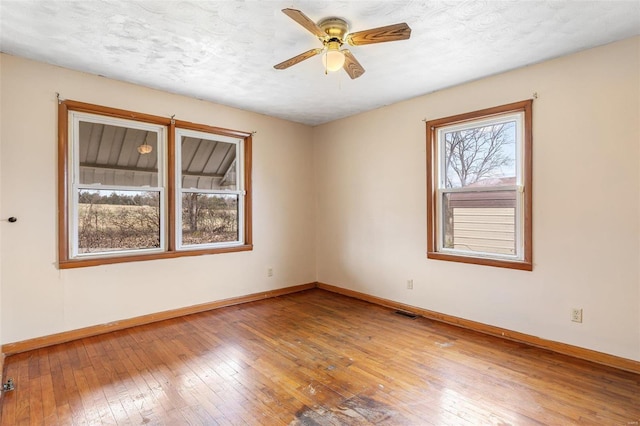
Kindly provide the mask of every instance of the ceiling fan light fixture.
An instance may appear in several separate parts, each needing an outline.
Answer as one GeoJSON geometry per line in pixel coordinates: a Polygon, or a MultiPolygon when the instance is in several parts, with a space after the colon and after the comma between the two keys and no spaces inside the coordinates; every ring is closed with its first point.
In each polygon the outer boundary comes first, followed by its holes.
{"type": "Polygon", "coordinates": [[[345,57],[343,53],[339,51],[330,50],[326,52],[323,56],[322,60],[324,66],[327,71],[334,72],[340,70],[343,66],[345,61],[345,57]]]}
{"type": "Polygon", "coordinates": [[[337,42],[329,42],[327,46],[327,50],[322,57],[322,61],[326,71],[333,72],[340,70],[343,66],[345,61],[345,57],[343,53],[339,50],[340,44],[337,42]]]}

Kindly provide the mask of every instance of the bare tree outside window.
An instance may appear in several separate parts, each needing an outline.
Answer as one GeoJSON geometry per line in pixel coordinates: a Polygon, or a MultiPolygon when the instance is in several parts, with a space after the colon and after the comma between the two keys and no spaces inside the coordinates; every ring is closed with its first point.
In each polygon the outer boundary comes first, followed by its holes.
{"type": "Polygon", "coordinates": [[[515,122],[502,123],[445,133],[445,188],[456,188],[465,187],[480,182],[485,179],[499,177],[515,177],[515,122]]]}
{"type": "Polygon", "coordinates": [[[186,245],[207,244],[238,240],[238,196],[234,195],[194,193],[183,193],[182,200],[183,219],[182,224],[182,242],[186,245]]]}

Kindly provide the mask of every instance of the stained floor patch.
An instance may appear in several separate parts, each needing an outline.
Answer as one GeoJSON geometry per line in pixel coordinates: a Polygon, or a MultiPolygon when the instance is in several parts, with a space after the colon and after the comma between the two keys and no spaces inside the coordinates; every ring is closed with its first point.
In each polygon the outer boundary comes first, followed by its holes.
{"type": "Polygon", "coordinates": [[[313,409],[306,407],[298,412],[295,420],[290,423],[290,426],[361,425],[393,425],[410,424],[407,419],[388,405],[365,396],[356,396],[345,400],[336,406],[330,408],[324,407],[320,407],[313,409]]]}

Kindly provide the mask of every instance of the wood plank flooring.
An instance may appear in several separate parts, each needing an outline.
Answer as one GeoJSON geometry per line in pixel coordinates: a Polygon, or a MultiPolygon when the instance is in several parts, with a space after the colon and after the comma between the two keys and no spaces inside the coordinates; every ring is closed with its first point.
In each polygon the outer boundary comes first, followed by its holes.
{"type": "Polygon", "coordinates": [[[640,421],[640,375],[626,372],[420,318],[412,319],[396,314],[392,310],[318,289],[221,309],[106,334],[8,357],[5,363],[5,378],[14,377],[16,390],[4,394],[1,425],[242,425],[412,425],[547,424],[638,425],[640,421]]]}

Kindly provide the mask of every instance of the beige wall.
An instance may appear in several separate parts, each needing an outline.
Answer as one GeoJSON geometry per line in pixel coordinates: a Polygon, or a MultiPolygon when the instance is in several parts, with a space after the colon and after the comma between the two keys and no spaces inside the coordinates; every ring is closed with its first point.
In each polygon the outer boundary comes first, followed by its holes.
{"type": "Polygon", "coordinates": [[[0,205],[1,217],[18,216],[17,224],[0,226],[0,322],[1,342],[7,343],[160,311],[318,280],[444,313],[640,361],[640,37],[621,42],[434,93],[315,128],[4,55],[0,55],[0,205]],[[254,251],[248,252],[152,261],[67,270],[56,270],[56,91],[66,98],[247,131],[258,131],[254,139],[254,251]],[[431,119],[529,98],[533,92],[540,94],[534,105],[534,272],[524,272],[426,259],[425,134],[423,119],[431,119]],[[572,307],[584,307],[584,324],[569,322],[572,307]],[[406,279],[414,279],[413,291],[406,290],[406,279]],[[274,267],[275,277],[266,277],[268,266],[274,267]]]}
{"type": "Polygon", "coordinates": [[[635,38],[466,84],[317,127],[314,132],[317,196],[317,275],[318,281],[464,318],[640,361],[640,281],[639,277],[640,113],[640,38],[635,38]],[[510,270],[426,259],[425,119],[433,119],[530,98],[537,92],[533,113],[534,190],[534,272],[510,270]],[[569,321],[572,307],[584,308],[584,322],[579,324],[569,321]],[[406,279],[414,279],[414,290],[406,290],[406,279]]]}
{"type": "Polygon", "coordinates": [[[2,225],[0,276],[2,287],[2,342],[7,343],[156,312],[257,292],[315,281],[312,132],[309,127],[265,116],[153,90],[9,56],[3,54],[1,68],[1,154],[0,165],[2,216],[15,215],[20,219],[15,225],[2,225]],[[254,218],[253,222],[255,250],[247,252],[150,261],[66,270],[56,269],[56,182],[57,110],[56,91],[64,98],[163,116],[175,115],[178,119],[245,131],[257,131],[253,143],[254,218]],[[267,278],[267,267],[274,267],[274,277],[267,278]]]}

